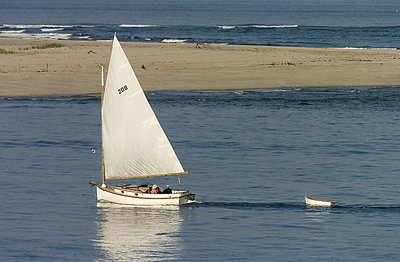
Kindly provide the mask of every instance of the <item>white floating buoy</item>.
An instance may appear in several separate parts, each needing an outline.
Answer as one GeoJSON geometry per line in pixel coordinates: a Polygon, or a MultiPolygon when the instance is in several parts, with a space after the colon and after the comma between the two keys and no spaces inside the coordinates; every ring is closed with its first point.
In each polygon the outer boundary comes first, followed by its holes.
{"type": "Polygon", "coordinates": [[[93,149],[91,150],[94,155],[96,152],[96,151],[97,150],[93,149]]]}

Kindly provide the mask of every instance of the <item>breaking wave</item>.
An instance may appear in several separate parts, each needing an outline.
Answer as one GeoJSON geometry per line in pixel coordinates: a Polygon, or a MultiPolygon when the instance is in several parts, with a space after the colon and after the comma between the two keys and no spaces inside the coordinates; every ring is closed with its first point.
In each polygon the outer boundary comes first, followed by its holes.
{"type": "Polygon", "coordinates": [[[70,28],[75,27],[72,25],[43,25],[45,24],[37,25],[16,25],[8,24],[4,24],[0,27],[3,28],[12,28],[19,29],[36,28],[70,28]]]}
{"type": "Polygon", "coordinates": [[[251,28],[266,29],[270,29],[287,28],[297,28],[300,26],[298,25],[220,25],[222,26],[217,26],[218,28],[226,30],[230,29],[241,28],[251,28]]]}
{"type": "Polygon", "coordinates": [[[143,28],[152,27],[156,27],[156,25],[140,25],[126,24],[123,24],[119,25],[119,27],[126,28],[143,28]]]}
{"type": "Polygon", "coordinates": [[[180,39],[164,39],[160,42],[165,43],[183,43],[187,41],[188,40],[180,39]]]}

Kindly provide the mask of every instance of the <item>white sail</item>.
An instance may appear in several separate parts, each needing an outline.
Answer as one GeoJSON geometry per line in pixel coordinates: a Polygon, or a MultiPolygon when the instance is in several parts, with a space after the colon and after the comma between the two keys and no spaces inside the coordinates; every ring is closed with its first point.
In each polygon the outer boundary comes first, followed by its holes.
{"type": "Polygon", "coordinates": [[[105,179],[107,180],[149,177],[167,175],[185,174],[181,164],[147,100],[130,64],[121,47],[116,37],[114,38],[111,57],[106,82],[102,107],[102,132],[105,172],[105,179]]]}

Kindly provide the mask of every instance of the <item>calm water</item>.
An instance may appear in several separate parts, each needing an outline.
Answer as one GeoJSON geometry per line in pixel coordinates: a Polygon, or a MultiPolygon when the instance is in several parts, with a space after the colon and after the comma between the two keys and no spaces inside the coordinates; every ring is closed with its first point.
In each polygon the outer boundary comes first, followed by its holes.
{"type": "Polygon", "coordinates": [[[92,147],[100,151],[100,100],[98,96],[40,98],[0,98],[0,157],[2,197],[0,203],[0,261],[7,261],[279,261],[396,261],[400,256],[400,197],[400,87],[383,88],[282,89],[229,92],[163,92],[147,93],[150,101],[189,175],[180,177],[181,185],[176,177],[134,181],[166,184],[189,189],[197,194],[198,203],[179,208],[140,208],[105,205],[97,206],[94,191],[89,184],[89,180],[100,182],[101,162],[100,155],[91,153],[92,147]],[[305,195],[338,201],[341,207],[332,209],[306,208],[303,201],[305,195]]]}
{"type": "Polygon", "coordinates": [[[128,0],[66,0],[19,0],[17,1],[2,1],[0,12],[0,37],[73,39],[110,40],[116,31],[121,41],[160,42],[165,41],[199,43],[250,44],[342,48],[350,47],[357,48],[400,48],[400,4],[398,0],[338,0],[334,1],[306,0],[301,1],[295,0],[249,0],[245,1],[237,0],[128,0]]]}

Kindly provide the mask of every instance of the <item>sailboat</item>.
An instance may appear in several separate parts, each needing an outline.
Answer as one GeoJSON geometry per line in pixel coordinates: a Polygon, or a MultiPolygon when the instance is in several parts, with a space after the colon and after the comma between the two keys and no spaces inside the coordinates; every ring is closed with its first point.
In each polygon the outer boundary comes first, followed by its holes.
{"type": "Polygon", "coordinates": [[[102,107],[101,111],[102,121],[102,185],[90,181],[91,185],[96,186],[97,200],[101,202],[108,202],[129,205],[182,205],[194,200],[195,195],[186,190],[171,190],[166,193],[151,193],[152,185],[134,185],[126,184],[114,186],[106,185],[106,181],[178,175],[184,175],[189,174],[183,168],[149,103],[119,42],[115,34],[111,54],[105,88],[102,88],[102,107]]]}

